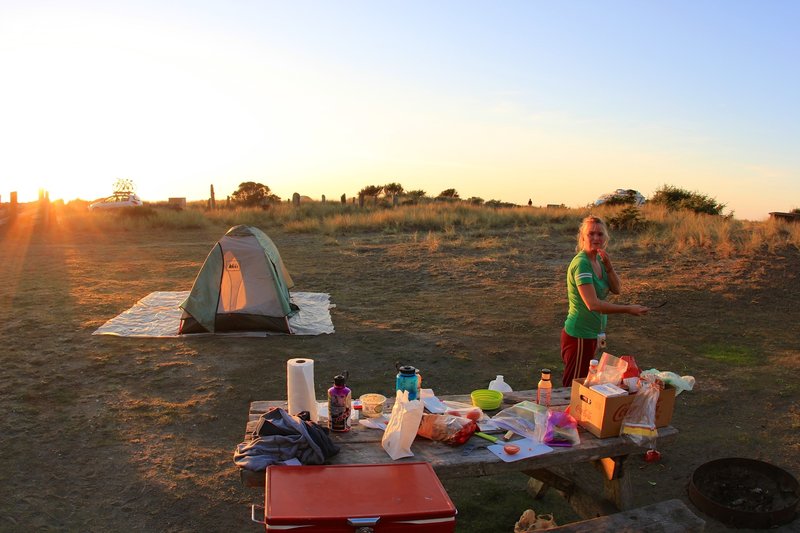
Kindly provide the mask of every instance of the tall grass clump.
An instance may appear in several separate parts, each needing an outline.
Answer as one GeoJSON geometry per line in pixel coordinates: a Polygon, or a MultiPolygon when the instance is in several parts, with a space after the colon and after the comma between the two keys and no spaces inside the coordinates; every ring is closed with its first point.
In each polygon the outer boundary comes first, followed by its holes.
{"type": "Polygon", "coordinates": [[[772,219],[762,222],[743,221],[728,217],[698,213],[688,210],[671,210],[663,206],[647,204],[641,208],[641,215],[647,222],[647,228],[634,237],[640,247],[661,251],[688,252],[699,250],[716,253],[724,257],[730,257],[736,255],[752,255],[765,251],[774,252],[788,248],[800,249],[800,224],[794,224],[772,219]]]}
{"type": "Polygon", "coordinates": [[[116,210],[89,212],[85,202],[53,206],[53,213],[59,222],[80,230],[93,231],[141,231],[151,229],[196,229],[219,226],[220,231],[239,224],[252,225],[269,232],[272,228],[295,233],[318,233],[333,237],[351,233],[438,233],[452,243],[466,233],[475,236],[490,235],[498,230],[519,231],[535,231],[542,237],[574,235],[583,217],[591,213],[603,217],[612,229],[615,246],[632,247],[659,252],[678,252],[705,251],[728,257],[778,251],[788,248],[800,250],[800,224],[772,219],[762,222],[740,221],[728,216],[713,215],[648,203],[639,208],[628,206],[604,206],[581,208],[492,207],[461,202],[433,202],[396,206],[369,205],[362,207],[352,204],[309,202],[296,206],[287,202],[270,205],[269,209],[241,208],[208,210],[200,206],[179,210],[148,206],[116,210]]]}
{"type": "Polygon", "coordinates": [[[177,210],[166,208],[148,206],[106,210],[89,211],[86,206],[79,203],[71,203],[56,209],[53,214],[60,222],[74,229],[85,231],[138,231],[154,229],[196,229],[208,227],[211,223],[203,211],[195,209],[177,210]]]}
{"type": "Polygon", "coordinates": [[[762,251],[775,252],[783,248],[793,248],[800,251],[800,224],[773,219],[769,219],[763,222],[750,222],[745,224],[745,230],[748,234],[748,239],[746,243],[746,248],[753,251],[762,251]]]}
{"type": "Polygon", "coordinates": [[[241,224],[256,226],[262,228],[280,227],[292,231],[298,228],[303,228],[302,231],[306,231],[315,226],[320,229],[323,221],[343,213],[355,212],[359,209],[352,204],[309,202],[295,206],[288,202],[269,204],[267,209],[247,207],[237,207],[208,211],[207,216],[221,225],[232,226],[241,224]],[[308,220],[316,220],[318,224],[309,224],[308,220]]]}
{"type": "Polygon", "coordinates": [[[744,236],[739,222],[732,219],[712,215],[700,214],[689,211],[656,211],[659,216],[657,221],[653,220],[643,236],[648,245],[660,247],[663,251],[684,252],[699,249],[716,252],[726,256],[741,248],[741,243],[744,236]]]}

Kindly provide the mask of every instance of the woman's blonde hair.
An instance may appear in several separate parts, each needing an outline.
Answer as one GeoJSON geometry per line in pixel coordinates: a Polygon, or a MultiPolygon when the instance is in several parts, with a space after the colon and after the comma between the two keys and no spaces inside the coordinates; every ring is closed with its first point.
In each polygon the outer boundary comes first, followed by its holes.
{"type": "Polygon", "coordinates": [[[605,240],[606,245],[610,239],[610,235],[607,227],[604,221],[600,217],[589,215],[582,220],[577,236],[576,252],[582,251],[584,247],[584,242],[588,225],[593,223],[602,226],[604,232],[606,237],[605,240]]]}

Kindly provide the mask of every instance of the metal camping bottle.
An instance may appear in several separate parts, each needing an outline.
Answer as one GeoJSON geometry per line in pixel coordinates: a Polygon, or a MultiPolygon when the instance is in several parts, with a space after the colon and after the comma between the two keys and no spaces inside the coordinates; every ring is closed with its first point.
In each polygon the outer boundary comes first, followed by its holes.
{"type": "Polygon", "coordinates": [[[346,386],[347,372],[334,377],[334,385],[328,389],[328,403],[329,425],[330,430],[336,432],[346,432],[351,429],[350,420],[352,405],[352,396],[351,389],[346,386]]]}
{"type": "Polygon", "coordinates": [[[408,391],[409,395],[409,400],[416,400],[418,397],[421,378],[418,371],[415,367],[408,365],[400,366],[398,362],[396,366],[398,373],[396,377],[396,390],[408,391]]]}

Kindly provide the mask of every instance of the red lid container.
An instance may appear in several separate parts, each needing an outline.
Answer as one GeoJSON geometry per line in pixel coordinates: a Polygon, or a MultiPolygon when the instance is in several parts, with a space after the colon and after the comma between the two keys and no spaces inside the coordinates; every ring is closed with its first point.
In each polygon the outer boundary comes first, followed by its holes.
{"type": "Polygon", "coordinates": [[[269,466],[266,471],[265,502],[265,525],[267,531],[285,530],[287,526],[313,526],[314,532],[353,532],[359,527],[371,527],[375,533],[409,531],[454,532],[456,509],[429,463],[421,462],[369,465],[269,466]]]}

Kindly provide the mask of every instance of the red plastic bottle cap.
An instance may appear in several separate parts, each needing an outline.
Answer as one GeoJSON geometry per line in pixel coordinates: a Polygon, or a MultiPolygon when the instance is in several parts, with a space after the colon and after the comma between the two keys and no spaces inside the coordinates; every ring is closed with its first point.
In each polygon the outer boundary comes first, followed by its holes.
{"type": "Polygon", "coordinates": [[[658,462],[661,458],[661,454],[657,450],[651,449],[646,452],[645,457],[645,461],[649,463],[658,462]]]}

